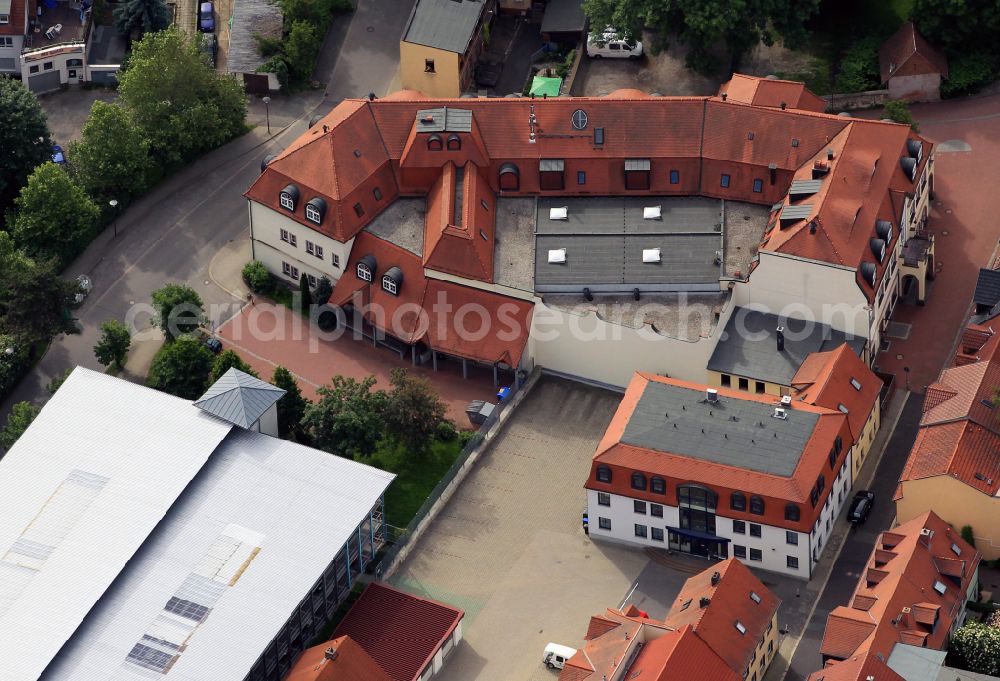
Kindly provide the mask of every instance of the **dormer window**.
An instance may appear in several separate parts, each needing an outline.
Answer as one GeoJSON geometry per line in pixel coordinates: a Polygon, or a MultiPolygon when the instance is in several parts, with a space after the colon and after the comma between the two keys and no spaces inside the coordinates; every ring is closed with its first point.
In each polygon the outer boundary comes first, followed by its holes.
{"type": "Polygon", "coordinates": [[[457,151],[461,149],[461,141],[460,137],[456,134],[450,134],[447,139],[447,151],[457,151]]]}
{"type": "Polygon", "coordinates": [[[539,162],[539,185],[541,190],[564,190],[564,161],[561,159],[541,159],[539,162]]]}
{"type": "Polygon", "coordinates": [[[873,263],[865,262],[861,264],[859,269],[861,277],[873,288],[875,287],[877,274],[877,266],[873,263]]]}
{"type": "Polygon", "coordinates": [[[299,198],[299,190],[297,186],[293,184],[288,184],[280,193],[279,198],[279,202],[282,208],[291,212],[294,212],[299,198]]]}
{"type": "Polygon", "coordinates": [[[625,179],[625,188],[632,190],[647,190],[650,186],[650,177],[651,165],[649,159],[626,159],[624,163],[625,179]]]}
{"type": "Polygon", "coordinates": [[[428,137],[427,143],[427,147],[429,151],[439,151],[443,149],[443,143],[440,135],[433,134],[428,137]]]}
{"type": "Polygon", "coordinates": [[[381,281],[382,289],[386,292],[394,296],[399,295],[403,280],[403,273],[399,267],[394,266],[387,270],[383,276],[381,281]]]}
{"type": "Polygon", "coordinates": [[[502,191],[519,191],[519,169],[514,163],[504,163],[499,170],[499,189],[502,191]]]}
{"type": "Polygon", "coordinates": [[[369,254],[362,257],[358,262],[356,268],[357,277],[362,280],[368,282],[372,282],[377,265],[375,257],[369,254]]]}
{"type": "Polygon", "coordinates": [[[320,197],[316,197],[307,202],[305,209],[305,213],[306,219],[318,225],[322,224],[327,208],[325,200],[320,197]]]}

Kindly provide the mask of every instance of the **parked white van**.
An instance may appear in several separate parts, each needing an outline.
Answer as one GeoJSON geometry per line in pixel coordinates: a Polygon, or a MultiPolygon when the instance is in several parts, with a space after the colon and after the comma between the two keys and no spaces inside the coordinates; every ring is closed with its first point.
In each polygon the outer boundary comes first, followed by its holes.
{"type": "Polygon", "coordinates": [[[543,663],[550,669],[563,669],[565,663],[578,651],[570,647],[550,642],[545,647],[543,659],[543,663]]]}
{"type": "Polygon", "coordinates": [[[608,28],[601,36],[596,37],[592,34],[588,35],[587,42],[587,55],[592,58],[640,58],[643,52],[643,47],[640,41],[632,39],[628,36],[621,36],[613,28],[608,28]]]}

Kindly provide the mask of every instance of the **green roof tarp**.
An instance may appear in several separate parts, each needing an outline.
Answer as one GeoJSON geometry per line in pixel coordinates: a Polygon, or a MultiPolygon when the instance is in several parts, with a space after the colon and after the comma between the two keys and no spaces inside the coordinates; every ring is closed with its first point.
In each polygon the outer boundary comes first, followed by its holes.
{"type": "Polygon", "coordinates": [[[559,96],[562,79],[550,77],[535,76],[531,85],[530,94],[537,96],[542,96],[546,95],[550,97],[555,97],[559,96]]]}

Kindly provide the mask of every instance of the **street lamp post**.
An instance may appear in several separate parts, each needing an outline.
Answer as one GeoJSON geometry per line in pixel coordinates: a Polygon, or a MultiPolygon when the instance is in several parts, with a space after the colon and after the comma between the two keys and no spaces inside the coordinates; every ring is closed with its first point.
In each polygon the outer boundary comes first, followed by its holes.
{"type": "Polygon", "coordinates": [[[262,100],[265,106],[267,129],[268,134],[270,134],[269,113],[269,104],[271,100],[270,96],[266,96],[262,98],[262,100]]]}
{"type": "Polygon", "coordinates": [[[118,203],[117,199],[110,199],[109,204],[113,212],[113,223],[114,237],[117,238],[117,209],[118,203]]]}

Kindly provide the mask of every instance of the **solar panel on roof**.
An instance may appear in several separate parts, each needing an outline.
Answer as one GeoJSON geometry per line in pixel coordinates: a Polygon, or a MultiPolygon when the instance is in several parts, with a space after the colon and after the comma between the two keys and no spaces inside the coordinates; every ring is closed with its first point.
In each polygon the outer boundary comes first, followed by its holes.
{"type": "Polygon", "coordinates": [[[822,185],[822,180],[796,180],[792,182],[788,193],[791,196],[811,195],[817,193],[820,189],[822,185]]]}
{"type": "Polygon", "coordinates": [[[783,221],[795,221],[807,219],[812,211],[812,204],[806,204],[804,205],[790,205],[786,206],[782,209],[779,218],[783,221]]]}

